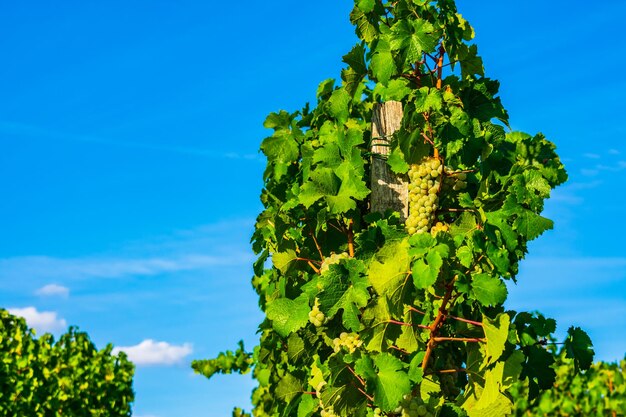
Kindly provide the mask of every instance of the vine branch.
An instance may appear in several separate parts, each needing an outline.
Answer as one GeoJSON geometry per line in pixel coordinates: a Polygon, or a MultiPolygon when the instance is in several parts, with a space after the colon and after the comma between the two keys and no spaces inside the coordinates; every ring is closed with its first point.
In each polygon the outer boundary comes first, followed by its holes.
{"type": "Polygon", "coordinates": [[[454,283],[456,280],[456,275],[449,284],[446,285],[446,292],[442,304],[438,311],[437,315],[430,327],[430,336],[424,358],[421,365],[422,369],[425,371],[433,351],[437,343],[435,339],[447,313],[448,304],[452,296],[454,288],[454,283]]]}

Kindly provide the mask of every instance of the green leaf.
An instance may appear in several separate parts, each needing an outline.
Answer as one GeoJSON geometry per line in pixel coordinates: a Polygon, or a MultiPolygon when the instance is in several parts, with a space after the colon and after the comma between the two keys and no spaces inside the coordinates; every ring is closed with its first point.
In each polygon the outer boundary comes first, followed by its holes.
{"type": "Polygon", "coordinates": [[[272,322],[272,326],[277,333],[283,337],[285,337],[303,327],[308,323],[308,314],[311,310],[306,295],[303,295],[294,300],[283,298],[277,299],[269,303],[267,307],[267,316],[272,322]]]}
{"type": "Polygon", "coordinates": [[[265,138],[261,145],[261,149],[268,159],[269,162],[279,162],[287,164],[297,160],[299,153],[299,147],[296,141],[288,131],[278,131],[273,134],[275,135],[265,138]]]}
{"type": "Polygon", "coordinates": [[[292,263],[296,260],[297,256],[294,250],[287,250],[284,252],[278,252],[271,255],[273,265],[279,270],[283,273],[289,270],[292,265],[292,263]]]}
{"type": "Polygon", "coordinates": [[[529,210],[523,210],[518,215],[513,224],[514,227],[518,232],[529,240],[533,240],[539,236],[545,231],[553,228],[553,221],[543,217],[529,210]]]}
{"type": "Polygon", "coordinates": [[[369,279],[375,291],[381,296],[387,296],[396,299],[403,290],[406,284],[409,275],[410,265],[410,259],[408,255],[408,242],[405,240],[387,243],[377,254],[370,265],[369,274],[369,279]]]}
{"type": "MultiPolygon", "coordinates": [[[[311,179],[302,185],[299,196],[298,197],[301,204],[308,208],[314,203],[320,199],[327,196],[333,196],[337,194],[341,185],[341,181],[339,179],[330,168],[319,168],[311,173],[311,179]]],[[[349,202],[344,203],[349,204],[349,202]]]]}
{"type": "Polygon", "coordinates": [[[374,357],[374,363],[377,369],[376,377],[373,381],[374,387],[374,404],[387,412],[396,408],[400,403],[404,395],[408,393],[411,389],[411,384],[408,375],[403,371],[404,365],[400,360],[387,353],[382,353],[374,357]]]}
{"type": "Polygon", "coordinates": [[[376,80],[384,85],[388,83],[392,75],[396,73],[397,69],[388,43],[382,39],[379,40],[377,45],[371,56],[370,67],[373,76],[376,80]]]}
{"type": "MultiPolygon", "coordinates": [[[[365,47],[361,44],[356,44],[349,53],[343,56],[343,62],[349,65],[357,74],[364,75],[367,73],[367,68],[365,60],[365,47]]],[[[368,0],[373,4],[374,0],[368,0]]]]}
{"type": "Polygon", "coordinates": [[[565,341],[564,349],[568,358],[573,358],[576,372],[580,369],[585,370],[589,369],[592,363],[595,352],[592,348],[593,345],[587,333],[578,327],[570,327],[568,330],[568,335],[565,341]]]}
{"type": "MultiPolygon", "coordinates": [[[[376,26],[372,24],[363,10],[356,5],[350,15],[350,20],[356,27],[356,32],[358,37],[363,40],[369,44],[375,39],[378,34],[378,30],[376,26]]],[[[364,1],[364,6],[367,10],[368,1],[364,1]]]]}
{"type": "Polygon", "coordinates": [[[462,77],[464,78],[471,77],[475,75],[484,76],[484,66],[482,58],[478,54],[478,50],[477,45],[471,45],[461,44],[459,52],[459,58],[461,69],[462,77]]]}
{"type": "Polygon", "coordinates": [[[326,96],[330,94],[334,91],[335,79],[330,78],[332,79],[327,79],[321,82],[318,87],[316,92],[316,96],[319,98],[326,96]]]}
{"type": "Polygon", "coordinates": [[[375,0],[358,0],[357,3],[357,7],[362,11],[365,13],[369,13],[373,11],[375,6],[375,0]]]}
{"type": "Polygon", "coordinates": [[[443,103],[443,99],[440,91],[437,88],[421,87],[417,93],[415,101],[415,111],[424,113],[422,112],[437,111],[442,109],[443,103]]]}
{"type": "Polygon", "coordinates": [[[319,402],[318,400],[314,399],[312,395],[303,395],[298,406],[297,417],[311,417],[318,406],[319,402]]]}
{"type": "Polygon", "coordinates": [[[508,292],[505,285],[500,278],[492,276],[488,274],[482,273],[482,274],[473,275],[471,284],[474,297],[484,306],[496,306],[501,304],[507,299],[508,292]]]}
{"type": "Polygon", "coordinates": [[[486,352],[485,359],[485,365],[489,365],[499,360],[503,353],[508,336],[510,321],[510,317],[506,314],[500,314],[493,320],[483,314],[483,329],[485,334],[486,340],[485,348],[486,352]]]}
{"type": "Polygon", "coordinates": [[[422,381],[424,375],[424,371],[421,365],[425,356],[425,352],[418,352],[412,359],[410,363],[408,375],[410,379],[413,383],[418,384],[422,381]]]}
{"type": "Polygon", "coordinates": [[[524,363],[521,378],[529,377],[530,399],[535,398],[538,394],[540,390],[546,390],[552,388],[555,381],[556,375],[555,371],[552,367],[554,360],[553,356],[543,348],[535,345],[525,348],[524,352],[528,360],[524,363]]]}
{"type": "Polygon", "coordinates": [[[459,237],[461,241],[474,231],[478,229],[478,226],[475,215],[469,212],[463,212],[460,216],[455,222],[451,224],[450,228],[450,232],[455,238],[455,242],[459,237]]]}
{"type": "Polygon", "coordinates": [[[456,252],[457,257],[462,265],[467,268],[470,268],[473,262],[473,253],[471,249],[467,246],[461,246],[456,252]]]}
{"type": "Polygon", "coordinates": [[[349,93],[343,88],[339,88],[332,93],[330,98],[328,102],[329,104],[329,113],[334,117],[341,123],[345,123],[347,121],[349,114],[349,105],[351,101],[351,97],[349,93]]]}
{"type": "Polygon", "coordinates": [[[409,132],[404,129],[400,129],[395,135],[398,147],[401,151],[405,161],[410,164],[416,163],[420,163],[422,159],[429,156],[431,149],[431,145],[425,142],[419,130],[416,130],[409,132]]]}
{"type": "Polygon", "coordinates": [[[275,130],[284,129],[288,129],[294,116],[283,110],[278,113],[270,113],[265,120],[263,124],[264,127],[270,129],[277,129],[275,130]]]}
{"type": "Polygon", "coordinates": [[[276,391],[276,397],[281,400],[288,403],[292,401],[297,395],[302,393],[303,389],[300,381],[291,374],[286,374],[280,381],[277,386],[276,391]]]}
{"type": "Polygon", "coordinates": [[[403,174],[407,173],[410,167],[405,160],[401,150],[398,148],[393,149],[388,157],[387,162],[392,171],[397,174],[403,174]]]}
{"type": "Polygon", "coordinates": [[[363,322],[369,324],[369,327],[365,333],[363,338],[367,343],[365,347],[368,351],[381,352],[385,350],[390,344],[394,340],[400,335],[401,331],[398,325],[390,323],[391,317],[388,299],[383,297],[378,297],[373,306],[367,308],[363,313],[363,322]]]}
{"type": "Polygon", "coordinates": [[[435,248],[429,251],[425,259],[418,259],[413,263],[412,272],[414,285],[418,289],[424,289],[433,285],[436,281],[440,270],[443,265],[443,259],[440,251],[435,248]]]}
{"type": "Polygon", "coordinates": [[[331,265],[328,272],[321,277],[321,281],[324,291],[319,294],[319,298],[320,306],[330,320],[339,310],[343,309],[343,322],[345,327],[350,330],[357,331],[361,330],[362,325],[359,320],[360,309],[367,305],[370,297],[367,278],[358,272],[364,268],[361,262],[356,260],[349,260],[345,266],[341,265],[331,265]]]}
{"type": "Polygon", "coordinates": [[[376,371],[374,367],[374,364],[370,356],[363,356],[355,362],[354,371],[365,380],[374,380],[376,376],[376,371]]]}
{"type": "Polygon", "coordinates": [[[519,378],[522,371],[522,364],[524,363],[525,359],[523,352],[519,350],[516,350],[509,356],[505,362],[503,374],[503,378],[502,385],[504,389],[507,389],[519,382],[519,378]]]}
{"type": "Polygon", "coordinates": [[[510,399],[501,392],[504,368],[504,363],[500,362],[491,369],[485,372],[484,381],[484,386],[479,389],[474,389],[471,393],[475,395],[467,399],[463,406],[468,413],[468,417],[501,417],[511,414],[513,404],[510,399]]]}
{"type": "Polygon", "coordinates": [[[410,64],[422,59],[422,52],[433,52],[438,42],[438,35],[434,32],[434,27],[431,23],[424,19],[416,19],[412,20],[404,19],[398,21],[392,26],[391,31],[392,38],[390,44],[392,50],[399,51],[404,58],[405,64],[410,64]]]}
{"type": "Polygon", "coordinates": [[[303,339],[296,334],[297,333],[292,333],[289,337],[287,344],[288,348],[287,349],[287,353],[290,361],[293,362],[297,361],[300,357],[307,354],[304,343],[303,339]]]}
{"type": "Polygon", "coordinates": [[[374,89],[374,95],[380,96],[382,102],[393,101],[401,101],[410,94],[412,90],[409,86],[409,81],[403,78],[390,80],[387,86],[378,83],[374,89]]]}
{"type": "Polygon", "coordinates": [[[518,242],[518,235],[509,224],[510,216],[506,212],[499,210],[500,211],[489,212],[485,213],[487,218],[488,223],[493,225],[498,228],[502,236],[507,248],[511,251],[514,251],[517,246],[518,242]]]}

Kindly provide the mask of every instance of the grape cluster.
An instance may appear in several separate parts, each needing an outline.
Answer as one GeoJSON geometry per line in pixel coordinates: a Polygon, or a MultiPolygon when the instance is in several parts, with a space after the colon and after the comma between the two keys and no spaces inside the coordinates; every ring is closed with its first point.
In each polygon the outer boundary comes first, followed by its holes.
{"type": "Polygon", "coordinates": [[[437,222],[431,229],[431,234],[433,237],[435,236],[440,232],[446,232],[449,230],[449,226],[448,225],[441,222],[437,222]]]}
{"type": "Polygon", "coordinates": [[[335,415],[334,409],[331,407],[327,409],[323,409],[320,414],[321,417],[339,417],[336,413],[335,415]]]}
{"type": "Polygon", "coordinates": [[[313,307],[312,309],[309,313],[309,321],[317,327],[319,327],[323,325],[326,319],[324,313],[319,310],[319,300],[315,297],[315,302],[313,307]]]}
{"type": "Polygon", "coordinates": [[[379,408],[375,408],[373,411],[373,416],[376,417],[382,417],[382,410],[379,408]]]}
{"type": "Polygon", "coordinates": [[[446,175],[444,176],[443,187],[446,189],[451,189],[458,192],[464,190],[467,186],[467,174],[464,172],[454,172],[450,167],[445,167],[445,171],[446,175]]]}
{"type": "Polygon", "coordinates": [[[345,332],[342,332],[339,337],[333,340],[334,350],[335,352],[339,352],[343,346],[351,353],[354,353],[357,348],[361,346],[363,342],[359,338],[357,334],[353,333],[349,334],[345,332]]]}
{"type": "Polygon", "coordinates": [[[322,274],[329,270],[330,265],[337,264],[339,264],[342,259],[345,259],[349,257],[349,255],[347,252],[343,252],[338,254],[333,253],[329,256],[324,258],[324,259],[320,267],[320,273],[322,274]]]}
{"type": "Polygon", "coordinates": [[[419,398],[413,397],[404,399],[400,406],[401,410],[401,417],[434,417],[434,410],[430,410],[428,406],[419,398]]]}
{"type": "Polygon", "coordinates": [[[438,158],[426,158],[419,164],[411,165],[409,172],[409,216],[406,222],[406,226],[409,234],[427,232],[430,228],[435,218],[435,214],[438,206],[438,195],[440,188],[440,181],[443,171],[443,166],[441,162],[438,158]]]}

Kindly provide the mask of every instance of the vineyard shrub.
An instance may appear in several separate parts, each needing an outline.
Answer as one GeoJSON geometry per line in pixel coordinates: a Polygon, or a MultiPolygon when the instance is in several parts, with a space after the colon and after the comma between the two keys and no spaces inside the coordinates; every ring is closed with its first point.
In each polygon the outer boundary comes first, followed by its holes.
{"type": "Polygon", "coordinates": [[[5,310],[0,309],[0,416],[57,417],[123,417],[131,416],[131,404],[134,398],[132,383],[134,367],[122,352],[115,356],[110,345],[102,350],[98,351],[87,335],[72,328],[55,342],[52,335],[46,334],[36,338],[23,319],[12,315],[5,310]]]}
{"type": "MultiPolygon", "coordinates": [[[[359,42],[342,58],[345,65],[338,79],[324,80],[317,89],[317,103],[294,112],[270,113],[263,125],[274,132],[260,144],[267,161],[261,200],[265,208],[258,217],[251,244],[258,255],[252,282],[266,316],[259,328],[260,344],[250,353],[241,346],[214,359],[193,362],[194,370],[205,375],[252,371],[259,385],[252,394],[253,415],[310,417],[437,416],[501,417],[515,413],[511,392],[521,379],[531,400],[552,387],[557,377],[546,341],[555,330],[556,323],[536,313],[506,311],[507,281],[515,281],[528,244],[554,225],[541,214],[552,189],[568,179],[553,144],[542,135],[510,131],[508,115],[498,96],[499,82],[487,78],[468,22],[458,13],[453,0],[357,0],[351,15],[359,42]],[[376,175],[381,165],[394,176],[390,183],[399,200],[376,210],[380,196],[374,194],[385,180],[376,175]],[[395,132],[384,132],[384,121],[392,107],[401,108],[401,121],[395,132]]],[[[592,365],[591,341],[580,328],[569,328],[563,353],[578,371],[592,365]]],[[[237,408],[234,416],[249,415],[237,408]]]]}

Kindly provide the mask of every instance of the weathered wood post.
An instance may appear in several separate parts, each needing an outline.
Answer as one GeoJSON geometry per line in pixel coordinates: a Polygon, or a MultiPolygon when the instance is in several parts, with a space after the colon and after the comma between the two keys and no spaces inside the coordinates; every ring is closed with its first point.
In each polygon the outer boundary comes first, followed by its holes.
{"type": "Polygon", "coordinates": [[[392,172],[387,163],[386,159],[390,152],[391,136],[400,128],[403,115],[402,103],[397,101],[390,101],[376,105],[373,111],[372,121],[371,162],[371,184],[370,211],[383,213],[389,209],[400,212],[402,222],[408,218],[408,183],[406,179],[392,172]]]}

